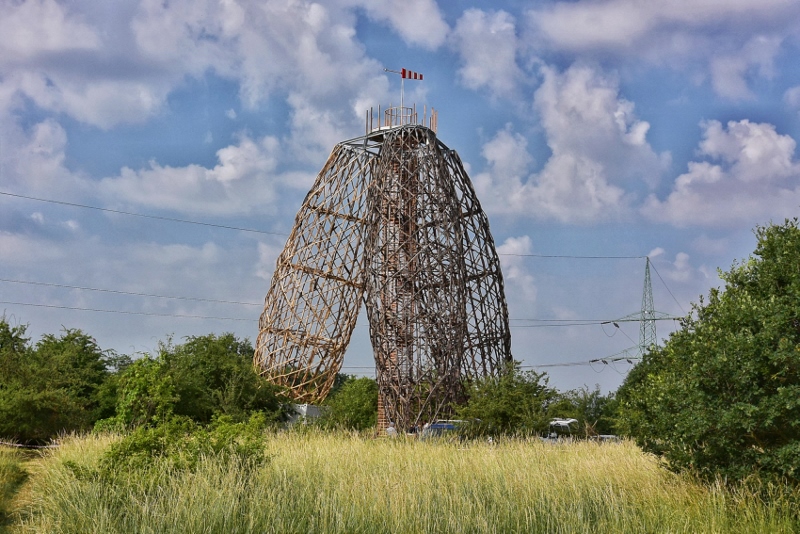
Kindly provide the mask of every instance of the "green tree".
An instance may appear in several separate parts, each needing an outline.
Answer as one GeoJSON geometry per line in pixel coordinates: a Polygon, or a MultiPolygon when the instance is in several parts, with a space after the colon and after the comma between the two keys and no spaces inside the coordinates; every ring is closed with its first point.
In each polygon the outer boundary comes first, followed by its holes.
{"type": "Polygon", "coordinates": [[[93,338],[79,330],[65,329],[60,337],[49,334],[44,335],[35,348],[36,359],[41,369],[48,369],[52,371],[42,377],[46,388],[52,390],[63,389],[69,398],[77,400],[82,414],[71,414],[81,420],[80,428],[87,428],[100,416],[100,406],[98,396],[99,390],[109,374],[107,362],[111,353],[101,349],[93,338]]]}
{"type": "Polygon", "coordinates": [[[253,349],[248,340],[240,341],[232,334],[189,337],[185,344],[173,345],[170,340],[160,345],[157,357],[147,356],[137,360],[125,368],[119,377],[117,401],[117,416],[103,425],[135,426],[158,424],[176,416],[189,418],[196,423],[207,424],[216,416],[225,415],[237,422],[247,420],[253,412],[264,412],[274,421],[283,417],[282,402],[278,388],[257,374],[252,364],[253,349]]]}
{"type": "Polygon", "coordinates": [[[720,475],[736,481],[757,473],[766,478],[800,479],[800,230],[796,219],[782,224],[756,228],[758,243],[753,257],[720,274],[725,283],[725,290],[712,289],[707,300],[693,306],[693,313],[682,321],[680,329],[672,334],[665,346],[649,352],[631,372],[618,393],[621,427],[646,450],[663,455],[674,469],[694,471],[708,478],[720,475]]]}
{"type": "Polygon", "coordinates": [[[457,410],[457,416],[462,419],[479,422],[479,431],[503,434],[532,434],[542,432],[547,429],[550,417],[548,407],[556,398],[556,391],[548,386],[548,378],[546,374],[520,370],[518,362],[501,375],[487,377],[479,380],[467,387],[468,402],[457,410]]]}
{"type": "Polygon", "coordinates": [[[29,369],[27,365],[31,355],[30,339],[25,336],[27,325],[11,326],[4,315],[0,319],[0,395],[11,386],[26,382],[30,379],[27,373],[29,369]]]}
{"type": "Polygon", "coordinates": [[[246,419],[251,411],[262,411],[277,414],[281,413],[281,400],[278,396],[278,388],[257,374],[253,366],[254,349],[248,340],[238,340],[231,332],[218,336],[211,334],[206,336],[188,337],[186,343],[172,347],[170,343],[162,346],[160,356],[168,367],[175,384],[175,392],[179,398],[175,406],[175,414],[187,416],[200,423],[209,423],[214,414],[224,414],[239,420],[246,419]]]}
{"type": "Polygon", "coordinates": [[[96,398],[97,406],[95,412],[98,420],[115,417],[116,412],[120,380],[125,369],[132,364],[132,359],[127,355],[119,355],[115,353],[110,353],[105,360],[106,366],[108,372],[104,380],[96,390],[96,398]]]}
{"type": "Polygon", "coordinates": [[[158,424],[167,420],[174,414],[174,407],[179,398],[175,391],[174,381],[166,364],[160,359],[144,356],[126,367],[118,381],[116,411],[116,417],[109,423],[125,427],[135,427],[152,423],[158,424]]]}
{"type": "Polygon", "coordinates": [[[378,386],[376,381],[368,377],[357,378],[349,375],[326,400],[327,410],[320,421],[323,426],[353,430],[365,430],[373,427],[377,424],[378,386]]]}
{"type": "Polygon", "coordinates": [[[598,384],[593,391],[585,387],[557,393],[554,398],[548,406],[548,412],[551,417],[568,418],[574,418],[579,422],[573,427],[578,437],[589,437],[604,434],[616,434],[615,420],[617,403],[614,393],[603,395],[598,384]]]}
{"type": "Polygon", "coordinates": [[[102,413],[103,405],[101,387],[110,374],[106,362],[115,355],[110,352],[101,350],[94,339],[79,330],[65,329],[60,337],[47,334],[33,347],[25,336],[26,326],[11,327],[3,317],[0,321],[0,435],[28,442],[45,441],[63,432],[84,430],[90,428],[102,413]]]}

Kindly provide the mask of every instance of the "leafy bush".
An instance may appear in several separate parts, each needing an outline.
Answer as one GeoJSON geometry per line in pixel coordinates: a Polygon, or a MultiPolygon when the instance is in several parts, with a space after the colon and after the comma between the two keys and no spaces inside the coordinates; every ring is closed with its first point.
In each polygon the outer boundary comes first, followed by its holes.
{"type": "Polygon", "coordinates": [[[327,408],[319,423],[325,427],[352,430],[366,430],[377,425],[378,386],[375,380],[367,377],[356,378],[351,376],[345,379],[326,400],[327,408]]]}
{"type": "Polygon", "coordinates": [[[680,329],[672,334],[664,347],[653,350],[631,371],[618,393],[621,426],[647,451],[663,455],[674,469],[694,471],[707,478],[718,476],[739,481],[755,474],[768,479],[800,480],[800,230],[796,219],[783,224],[756,228],[758,244],[753,257],[720,275],[726,284],[724,292],[713,288],[707,300],[693,306],[693,314],[683,320],[680,329]]]}
{"type": "Polygon", "coordinates": [[[270,424],[263,413],[252,413],[247,421],[237,422],[228,416],[215,417],[210,425],[200,425],[184,415],[171,417],[156,425],[140,426],[129,433],[120,441],[112,445],[104,455],[101,465],[101,473],[108,476],[134,469],[145,469],[150,468],[180,470],[193,470],[203,456],[235,457],[243,461],[257,464],[265,461],[265,430],[270,424]]]}
{"type": "Polygon", "coordinates": [[[168,419],[173,415],[174,407],[178,397],[175,391],[174,381],[167,367],[162,360],[146,356],[130,364],[119,379],[117,396],[116,417],[110,422],[120,428],[135,427],[148,423],[153,423],[157,424],[168,419]]]}
{"type": "Polygon", "coordinates": [[[174,381],[175,393],[178,398],[174,406],[175,414],[187,416],[198,422],[209,422],[217,414],[224,414],[238,420],[246,420],[251,411],[264,411],[280,416],[281,410],[281,400],[277,394],[279,389],[255,372],[252,361],[254,349],[248,340],[240,341],[232,334],[228,333],[220,336],[210,335],[188,338],[183,345],[172,346],[170,342],[161,346],[160,357],[174,381]]]}
{"type": "Polygon", "coordinates": [[[579,437],[589,437],[604,434],[613,434],[617,433],[616,424],[616,413],[617,401],[613,392],[603,396],[598,385],[593,391],[585,387],[567,391],[556,395],[548,406],[548,413],[551,417],[568,418],[573,418],[577,420],[574,430],[579,437]]]}
{"type": "Polygon", "coordinates": [[[107,411],[110,403],[103,385],[112,372],[108,367],[119,359],[113,352],[100,350],[94,339],[79,330],[65,329],[61,336],[46,335],[33,347],[25,336],[26,325],[11,327],[4,317],[0,319],[0,436],[27,442],[44,442],[64,432],[87,430],[107,411]]]}
{"type": "Polygon", "coordinates": [[[199,424],[209,423],[216,417],[224,415],[235,421],[246,421],[253,412],[262,412],[272,421],[283,420],[284,413],[278,388],[256,373],[252,365],[253,348],[248,341],[239,341],[231,334],[213,335],[189,337],[184,345],[173,345],[170,341],[160,345],[158,357],[145,356],[127,366],[118,378],[116,416],[99,424],[96,430],[129,428],[144,425],[157,426],[175,416],[180,416],[199,424]]]}
{"type": "Polygon", "coordinates": [[[556,397],[556,391],[548,386],[548,379],[545,373],[537,373],[533,371],[521,371],[517,363],[500,376],[491,376],[478,380],[467,387],[468,400],[465,406],[456,409],[458,418],[480,423],[469,425],[468,433],[490,433],[512,435],[535,434],[546,430],[550,419],[548,406],[556,397]]]}

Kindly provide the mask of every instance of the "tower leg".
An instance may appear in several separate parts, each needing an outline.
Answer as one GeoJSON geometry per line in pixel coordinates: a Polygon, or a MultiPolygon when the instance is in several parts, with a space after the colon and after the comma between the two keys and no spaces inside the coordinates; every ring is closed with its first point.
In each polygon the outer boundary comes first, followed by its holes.
{"type": "Polygon", "coordinates": [[[366,194],[373,158],[371,154],[337,144],[297,214],[294,227],[278,260],[260,320],[254,361],[257,368],[274,382],[287,388],[294,401],[301,403],[315,403],[326,397],[341,367],[344,354],[355,326],[364,289],[363,221],[366,203],[366,194]]]}

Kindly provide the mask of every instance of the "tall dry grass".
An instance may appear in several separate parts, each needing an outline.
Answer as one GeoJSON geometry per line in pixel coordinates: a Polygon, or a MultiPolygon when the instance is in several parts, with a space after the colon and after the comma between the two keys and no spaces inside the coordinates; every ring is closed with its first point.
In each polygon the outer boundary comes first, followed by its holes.
{"type": "Polygon", "coordinates": [[[94,436],[70,439],[36,464],[22,507],[17,532],[113,533],[354,532],[659,532],[793,532],[800,526],[785,501],[764,502],[751,492],[705,486],[668,472],[630,443],[600,445],[595,443],[549,444],[511,440],[494,444],[372,440],[355,435],[285,432],[266,438],[267,462],[256,465],[235,457],[205,457],[194,470],[170,471],[157,463],[146,469],[103,475],[98,468],[101,455],[117,436],[94,436]]]}
{"type": "Polygon", "coordinates": [[[27,477],[27,473],[23,467],[24,456],[20,451],[4,446],[0,446],[0,533],[5,532],[5,528],[11,520],[11,511],[13,508],[13,500],[17,492],[27,477]]]}

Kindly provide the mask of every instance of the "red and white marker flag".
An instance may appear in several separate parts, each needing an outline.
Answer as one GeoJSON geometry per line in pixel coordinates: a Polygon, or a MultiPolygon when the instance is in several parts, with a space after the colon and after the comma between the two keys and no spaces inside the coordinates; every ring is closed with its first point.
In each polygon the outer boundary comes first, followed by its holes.
{"type": "Polygon", "coordinates": [[[404,79],[423,80],[423,74],[419,73],[403,68],[400,73],[402,78],[404,79]]]}

